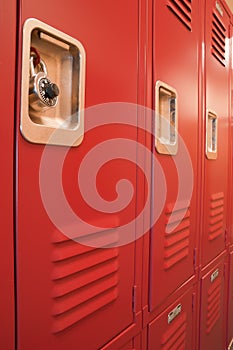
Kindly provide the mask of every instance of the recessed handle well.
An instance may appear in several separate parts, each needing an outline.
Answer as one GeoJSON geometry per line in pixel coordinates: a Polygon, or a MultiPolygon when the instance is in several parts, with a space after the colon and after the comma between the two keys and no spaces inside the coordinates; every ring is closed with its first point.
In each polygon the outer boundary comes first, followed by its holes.
{"type": "Polygon", "coordinates": [[[31,142],[41,144],[51,144],[69,146],[78,146],[82,141],[84,134],[84,108],[85,86],[85,52],[83,46],[79,41],[56,29],[36,19],[31,18],[25,21],[23,32],[22,80],[21,91],[21,120],[20,124],[21,132],[25,139],[31,142]],[[32,62],[31,51],[32,47],[39,57],[39,63],[33,68],[34,76],[32,73],[32,62]]]}
{"type": "Polygon", "coordinates": [[[206,157],[209,159],[215,159],[217,158],[218,144],[218,122],[217,115],[216,113],[212,111],[207,109],[206,114],[206,157]]]}
{"type": "Polygon", "coordinates": [[[178,148],[178,139],[177,135],[178,123],[177,100],[177,93],[175,89],[164,83],[160,81],[156,82],[156,90],[155,103],[156,107],[155,130],[155,146],[158,153],[172,155],[176,155],[178,148]]]}

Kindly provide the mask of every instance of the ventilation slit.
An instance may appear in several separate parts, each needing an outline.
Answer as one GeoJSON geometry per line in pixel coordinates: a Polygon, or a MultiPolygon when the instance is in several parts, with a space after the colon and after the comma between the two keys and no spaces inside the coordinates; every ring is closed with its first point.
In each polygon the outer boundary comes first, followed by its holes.
{"type": "Polygon", "coordinates": [[[174,210],[174,203],[169,203],[166,209],[165,226],[164,249],[164,269],[166,270],[171,268],[178,263],[184,259],[188,257],[189,253],[190,239],[190,208],[186,206],[182,203],[180,203],[179,207],[174,210]]]}
{"type": "MultiPolygon", "coordinates": [[[[53,272],[51,277],[53,285],[52,293],[53,305],[52,313],[53,319],[53,333],[58,333],[65,330],[84,318],[96,312],[100,309],[115,301],[118,296],[119,270],[118,248],[105,249],[103,248],[92,248],[82,245],[57,234],[53,236],[52,249],[52,254],[53,272]]],[[[117,230],[113,230],[111,235],[107,229],[105,231],[92,233],[95,239],[104,239],[111,243],[118,242],[119,238],[119,234],[117,230]]]]}
{"type": "Polygon", "coordinates": [[[210,241],[212,241],[219,237],[223,235],[224,229],[224,218],[223,214],[224,210],[224,194],[225,193],[221,192],[220,193],[216,193],[211,195],[210,202],[210,212],[209,229],[209,233],[208,237],[210,241]]]}
{"type": "Polygon", "coordinates": [[[171,12],[175,15],[186,28],[191,31],[192,29],[191,22],[192,24],[192,7],[191,0],[168,0],[167,2],[167,6],[171,12]]]}
{"type": "Polygon", "coordinates": [[[226,29],[224,25],[217,15],[213,12],[212,23],[212,31],[211,52],[212,54],[224,67],[226,63],[225,41],[226,43],[226,29]]]}

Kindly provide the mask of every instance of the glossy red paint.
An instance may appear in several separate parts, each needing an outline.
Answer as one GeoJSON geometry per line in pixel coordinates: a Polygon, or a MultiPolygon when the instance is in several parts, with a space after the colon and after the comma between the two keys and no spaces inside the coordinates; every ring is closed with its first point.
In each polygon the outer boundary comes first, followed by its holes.
{"type": "MultiPolygon", "coordinates": [[[[4,168],[0,175],[2,209],[1,220],[4,229],[0,235],[0,275],[5,284],[0,293],[0,342],[5,350],[15,350],[15,323],[14,288],[17,287],[17,350],[61,350],[65,349],[94,350],[160,350],[175,344],[189,350],[222,350],[233,340],[233,285],[232,281],[233,261],[233,246],[229,247],[229,254],[226,260],[225,246],[233,243],[232,212],[232,123],[231,70],[230,15],[224,1],[182,1],[181,9],[171,0],[121,0],[114,3],[105,0],[98,4],[93,1],[69,0],[65,3],[41,0],[39,7],[28,0],[18,1],[18,29],[16,25],[16,4],[11,1],[2,0],[0,16],[0,34],[3,38],[5,54],[1,57],[0,74],[4,82],[0,88],[3,116],[0,134],[4,152],[0,152],[0,161],[4,168]],[[120,159],[107,164],[98,174],[97,185],[102,196],[110,200],[114,198],[114,186],[119,179],[128,178],[136,189],[131,205],[118,215],[100,214],[85,204],[76,185],[78,167],[85,154],[97,144],[107,139],[120,137],[138,141],[152,151],[164,169],[168,189],[165,206],[159,219],[151,231],[137,241],[122,247],[109,249],[93,249],[74,242],[62,234],[49,219],[41,200],[39,184],[39,165],[44,146],[29,143],[21,136],[19,128],[22,29],[24,20],[34,17],[80,40],[84,46],[87,57],[86,92],[86,107],[109,102],[131,102],[155,108],[155,85],[158,79],[176,89],[178,96],[179,133],[184,140],[191,157],[194,176],[194,188],[190,205],[180,206],[177,214],[186,213],[179,226],[169,234],[165,232],[176,201],[178,184],[177,171],[174,165],[177,156],[160,155],[154,148],[154,140],[149,133],[128,126],[114,127],[110,125],[86,133],[83,143],[77,148],[70,150],[64,164],[63,179],[64,190],[73,209],[86,220],[101,223],[102,229],[94,233],[101,234],[111,227],[117,237],[119,224],[125,223],[141,211],[148,191],[142,172],[133,164],[120,159]],[[207,109],[216,112],[218,119],[218,154],[216,160],[206,159],[205,150],[207,109]],[[17,209],[15,246],[16,250],[17,282],[14,286],[14,203],[17,209]],[[17,100],[17,118],[16,137],[14,141],[14,105],[17,100]],[[15,62],[18,69],[17,94],[15,99],[15,62]],[[15,61],[17,28],[19,32],[18,55],[15,61]],[[13,189],[14,165],[16,180],[15,204],[13,189]],[[224,268],[229,258],[229,272],[224,268]],[[199,280],[198,290],[194,284],[199,280]]],[[[154,121],[152,113],[135,115],[135,123],[153,130],[154,121]]],[[[157,180],[152,161],[147,161],[144,168],[150,170],[149,186],[156,187],[157,180]]],[[[51,146],[51,154],[58,155],[63,151],[60,147],[51,146]]],[[[145,156],[135,147],[138,159],[145,156]]],[[[147,215],[144,219],[145,226],[151,218],[147,215]]],[[[157,200],[152,196],[152,209],[157,200]]]]}
{"type": "Polygon", "coordinates": [[[229,112],[230,116],[230,141],[229,156],[229,184],[228,182],[229,189],[228,191],[229,195],[229,199],[228,220],[228,241],[231,246],[233,243],[233,214],[232,216],[233,210],[233,203],[232,194],[233,184],[232,180],[233,172],[233,97],[232,93],[233,81],[233,68],[232,70],[233,62],[233,14],[231,17],[231,30],[230,34],[231,38],[230,44],[231,52],[231,60],[232,64],[230,72],[230,87],[229,91],[231,92],[229,96],[230,100],[229,112]]]}
{"type": "Polygon", "coordinates": [[[199,350],[210,349],[216,350],[225,348],[225,333],[226,329],[225,314],[226,296],[225,271],[226,253],[223,253],[214,260],[202,271],[200,281],[200,295],[201,299],[200,308],[200,316],[199,325],[200,329],[199,346],[199,350]]]}
{"type": "Polygon", "coordinates": [[[227,225],[226,218],[228,206],[228,175],[229,149],[230,145],[229,140],[229,89],[230,57],[229,52],[230,18],[228,13],[220,2],[212,1],[206,1],[205,16],[205,24],[204,28],[205,32],[205,66],[204,75],[205,93],[204,114],[203,118],[204,122],[204,133],[203,138],[205,139],[206,128],[205,125],[207,110],[212,110],[217,114],[218,124],[217,159],[208,159],[205,155],[205,150],[203,148],[204,166],[203,217],[203,226],[201,240],[201,262],[203,267],[225,249],[226,243],[227,225]],[[221,52],[225,47],[225,52],[221,57],[221,52]],[[217,44],[218,37],[223,38],[217,44]]]}
{"type": "MultiPolygon", "coordinates": [[[[195,270],[196,251],[197,217],[197,177],[198,148],[197,144],[198,138],[198,53],[199,23],[198,0],[184,7],[187,16],[182,16],[182,10],[172,5],[172,1],[165,2],[161,0],[154,2],[153,33],[153,96],[155,95],[155,86],[157,81],[161,81],[176,89],[177,93],[178,125],[178,132],[185,143],[191,159],[194,177],[192,198],[189,204],[185,202],[187,197],[177,198],[178,187],[192,187],[184,176],[179,184],[175,164],[177,156],[158,154],[152,143],[152,150],[162,167],[166,178],[167,190],[165,206],[160,217],[152,229],[150,244],[150,270],[149,307],[150,311],[157,307],[173,292],[194,274],[195,270]],[[175,224],[176,220],[181,222],[171,233],[165,231],[175,224]],[[169,227],[168,222],[172,213],[177,216],[169,227]],[[179,207],[175,213],[173,209],[177,201],[179,207]]],[[[153,169],[153,185],[156,189],[157,175],[153,169]]],[[[157,205],[156,195],[152,200],[152,209],[157,205]]],[[[178,145],[178,155],[180,150],[178,145]]]]}
{"type": "MultiPolygon", "coordinates": [[[[152,62],[153,54],[153,38],[153,0],[146,0],[141,3],[144,15],[141,19],[142,26],[141,35],[141,55],[139,58],[140,76],[139,83],[139,103],[150,108],[152,107],[152,102],[154,98],[152,89],[153,83],[153,66],[152,62]]],[[[143,268],[142,279],[142,309],[144,314],[147,314],[148,310],[149,277],[149,270],[150,238],[150,232],[147,232],[143,238],[143,252],[142,250],[143,259],[142,270],[143,268]]],[[[153,140],[150,134],[146,133],[144,137],[144,144],[148,149],[152,149],[153,140]]],[[[150,130],[152,127],[152,116],[149,112],[145,117],[145,121],[146,129],[150,130]]],[[[148,169],[148,173],[151,173],[151,159],[147,162],[145,162],[145,169],[148,169]]],[[[146,217],[144,217],[145,226],[151,221],[150,214],[146,217]]],[[[147,318],[143,316],[144,334],[147,326],[147,318]]],[[[150,188],[152,184],[152,178],[150,178],[150,188]]]]}
{"type": "Polygon", "coordinates": [[[124,339],[125,339],[125,332],[123,332],[115,338],[108,344],[99,350],[146,350],[146,347],[143,345],[142,340],[142,334],[140,333],[138,334],[129,341],[126,342],[124,339]]]}
{"type": "Polygon", "coordinates": [[[227,313],[228,317],[227,322],[227,332],[228,330],[227,339],[227,346],[229,346],[232,341],[233,344],[233,248],[231,245],[231,249],[229,255],[229,270],[228,279],[229,277],[228,286],[229,290],[228,291],[228,296],[227,313]]]}
{"type": "Polygon", "coordinates": [[[194,349],[195,340],[194,337],[194,319],[195,309],[194,304],[195,292],[195,286],[185,291],[180,297],[175,299],[156,319],[149,323],[148,328],[148,350],[163,349],[170,348],[171,346],[183,349],[194,349]]]}
{"type": "MultiPolygon", "coordinates": [[[[49,219],[41,201],[38,176],[40,161],[44,146],[31,144],[23,139],[18,128],[18,211],[17,254],[18,276],[17,282],[18,290],[18,349],[58,350],[66,347],[70,349],[98,349],[126,329],[137,334],[141,314],[136,312],[140,306],[140,302],[133,308],[133,291],[138,289],[134,282],[140,279],[138,275],[135,280],[136,242],[118,248],[108,249],[91,249],[69,240],[58,231],[49,219]]],[[[86,51],[87,59],[86,92],[86,107],[108,102],[137,102],[138,58],[138,19],[139,15],[138,2],[134,0],[113,2],[105,1],[100,4],[92,1],[78,1],[68,0],[64,9],[64,3],[42,1],[37,8],[30,0],[21,1],[20,35],[22,39],[22,25],[27,18],[34,17],[72,36],[81,41],[86,51]]],[[[107,126],[102,132],[96,131],[87,133],[83,142],[78,148],[70,150],[64,168],[64,189],[74,210],[80,211],[83,218],[92,217],[93,221],[100,220],[106,225],[114,228],[117,236],[116,221],[131,219],[136,210],[136,197],[134,196],[130,210],[121,217],[101,216],[84,205],[80,206],[81,198],[78,190],[74,190],[75,172],[82,156],[92,147],[107,138],[122,137],[137,139],[137,130],[132,128],[114,129],[107,126]]],[[[112,181],[122,177],[122,170],[136,188],[136,165],[125,166],[125,162],[118,159],[112,167],[106,167],[98,179],[101,193],[108,199],[114,195],[112,181]]],[[[51,147],[53,153],[58,155],[62,148],[51,147]]]]}
{"type": "Polygon", "coordinates": [[[16,41],[16,9],[14,1],[3,0],[1,3],[0,18],[0,37],[1,43],[0,74],[1,78],[0,93],[2,124],[0,130],[0,141],[1,145],[0,160],[1,167],[0,178],[0,198],[1,204],[0,219],[1,223],[0,244],[0,276],[1,280],[0,297],[0,342],[2,349],[13,350],[15,343],[15,328],[14,324],[15,320],[14,299],[14,225],[14,201],[13,185],[14,165],[14,116],[15,82],[15,63],[16,41]]]}

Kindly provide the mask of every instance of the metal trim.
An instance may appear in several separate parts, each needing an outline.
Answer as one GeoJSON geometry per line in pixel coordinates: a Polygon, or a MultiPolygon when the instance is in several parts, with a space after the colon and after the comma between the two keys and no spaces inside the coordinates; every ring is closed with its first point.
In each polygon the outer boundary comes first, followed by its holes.
{"type": "MultiPolygon", "coordinates": [[[[176,89],[161,81],[157,81],[155,87],[155,147],[158,153],[162,154],[171,155],[176,155],[178,151],[178,95],[176,89]],[[176,141],[172,142],[168,140],[165,141],[165,138],[161,137],[160,132],[161,119],[160,112],[160,89],[162,88],[172,95],[175,96],[176,105],[175,109],[175,113],[174,136],[175,140],[176,141]]],[[[169,128],[171,126],[170,122],[169,120],[168,124],[169,128]]]]}
{"type": "Polygon", "coordinates": [[[79,41],[64,33],[34,18],[30,18],[25,21],[23,29],[22,65],[21,99],[21,105],[20,128],[22,134],[27,141],[40,144],[49,144],[67,146],[77,146],[82,142],[84,135],[84,110],[85,88],[85,77],[86,57],[84,47],[79,41]],[[49,125],[41,125],[33,122],[29,114],[29,103],[28,99],[29,83],[29,75],[30,69],[29,64],[31,36],[32,30],[39,29],[46,34],[48,34],[55,39],[69,45],[75,46],[78,50],[80,57],[80,66],[79,83],[80,87],[79,94],[79,121],[77,127],[71,129],[57,126],[56,127],[49,125]]]}

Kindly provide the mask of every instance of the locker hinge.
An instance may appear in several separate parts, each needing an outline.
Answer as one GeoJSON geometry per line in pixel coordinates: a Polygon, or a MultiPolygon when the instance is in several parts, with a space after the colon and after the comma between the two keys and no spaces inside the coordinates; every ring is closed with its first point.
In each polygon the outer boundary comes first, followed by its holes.
{"type": "Polygon", "coordinates": [[[223,274],[224,280],[226,277],[227,269],[227,265],[228,264],[224,263],[223,274]]]}
{"type": "Polygon", "coordinates": [[[136,308],[137,306],[136,302],[137,292],[137,287],[135,284],[132,289],[132,308],[134,313],[136,312],[136,308]]]}
{"type": "Polygon", "coordinates": [[[194,292],[192,295],[192,312],[194,312],[195,308],[195,298],[196,294],[194,292]]]}
{"type": "Polygon", "coordinates": [[[227,230],[225,230],[225,247],[227,245],[227,241],[228,235],[227,230]]]}
{"type": "Polygon", "coordinates": [[[196,267],[197,263],[197,248],[194,248],[193,256],[193,260],[194,270],[196,270],[196,269],[197,265],[196,267]]]}

